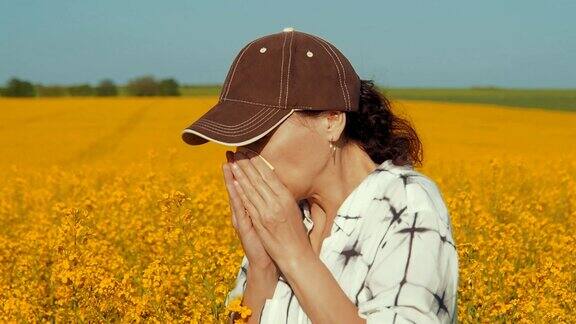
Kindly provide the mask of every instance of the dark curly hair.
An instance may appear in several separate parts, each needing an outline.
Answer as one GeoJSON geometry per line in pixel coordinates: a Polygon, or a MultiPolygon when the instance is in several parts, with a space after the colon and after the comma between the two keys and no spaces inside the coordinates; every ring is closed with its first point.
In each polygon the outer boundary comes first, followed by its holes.
{"type": "MultiPolygon", "coordinates": [[[[356,141],[375,163],[380,164],[386,160],[391,159],[394,164],[401,166],[408,164],[414,167],[422,165],[423,153],[422,144],[415,130],[409,121],[393,114],[390,100],[376,88],[373,80],[361,80],[359,107],[358,111],[345,112],[346,116],[346,123],[343,133],[344,141],[352,140],[356,141]]],[[[303,110],[295,112],[305,116],[315,117],[327,111],[318,110],[303,110]]]]}

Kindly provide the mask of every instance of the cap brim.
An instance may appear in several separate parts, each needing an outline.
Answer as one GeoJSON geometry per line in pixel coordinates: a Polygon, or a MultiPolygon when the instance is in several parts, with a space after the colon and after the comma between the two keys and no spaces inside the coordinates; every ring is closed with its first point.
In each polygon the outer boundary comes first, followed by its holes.
{"type": "Polygon", "coordinates": [[[225,100],[219,102],[197,120],[183,130],[182,135],[183,141],[191,145],[200,145],[210,141],[229,146],[237,146],[246,145],[256,141],[263,137],[279,125],[293,113],[296,109],[282,109],[240,102],[225,100]]]}

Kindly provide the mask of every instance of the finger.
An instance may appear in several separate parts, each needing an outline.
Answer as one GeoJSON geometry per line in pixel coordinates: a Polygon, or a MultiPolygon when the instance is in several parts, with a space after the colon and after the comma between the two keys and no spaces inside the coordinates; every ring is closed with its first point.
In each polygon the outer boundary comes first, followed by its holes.
{"type": "Polygon", "coordinates": [[[238,230],[238,226],[237,222],[236,215],[235,213],[232,213],[232,221],[234,228],[238,230]]]}
{"type": "Polygon", "coordinates": [[[267,186],[272,191],[274,195],[279,196],[289,193],[284,184],[281,182],[274,170],[270,168],[260,155],[252,152],[246,153],[250,156],[250,160],[255,169],[256,169],[267,186]]]}
{"type": "Polygon", "coordinates": [[[233,223],[234,221],[234,217],[239,231],[243,231],[247,229],[252,225],[250,219],[246,213],[244,204],[233,183],[234,180],[230,166],[227,162],[222,167],[224,174],[225,181],[230,203],[233,216],[233,223]]]}
{"type": "MultiPolygon", "coordinates": [[[[274,239],[271,234],[271,233],[262,222],[261,216],[251,203],[247,203],[248,217],[246,218],[250,218],[253,226],[262,243],[267,250],[269,242],[272,242],[274,239]]],[[[240,194],[239,194],[245,201],[245,195],[241,186],[238,181],[234,181],[234,185],[236,186],[237,190],[240,194]]]]}
{"type": "Polygon", "coordinates": [[[229,199],[232,223],[237,233],[239,231],[236,215],[237,214],[235,204],[236,204],[235,199],[232,198],[235,193],[233,195],[232,191],[235,191],[234,187],[229,184],[229,180],[227,179],[231,176],[230,175],[226,173],[230,173],[230,171],[226,171],[227,167],[226,165],[222,165],[224,166],[222,167],[225,179],[225,184],[229,199]]]}
{"type": "Polygon", "coordinates": [[[234,154],[234,158],[238,165],[239,165],[242,172],[250,182],[260,196],[265,202],[275,198],[273,193],[271,190],[262,178],[260,173],[252,163],[251,158],[255,155],[251,154],[250,156],[241,152],[237,152],[234,154]]]}
{"type": "Polygon", "coordinates": [[[234,160],[234,153],[231,151],[226,151],[226,156],[227,162],[228,162],[230,166],[231,164],[234,160]]]}
{"type": "Polygon", "coordinates": [[[261,155],[257,152],[247,147],[242,147],[240,151],[238,152],[251,152],[253,155],[258,157],[258,160],[261,160],[261,162],[265,162],[264,163],[269,169],[274,170],[274,167],[261,155]]]}
{"type": "Polygon", "coordinates": [[[259,235],[267,231],[265,227],[261,221],[261,216],[259,212],[255,206],[250,202],[244,190],[244,189],[238,181],[234,180],[233,182],[236,189],[245,205],[248,212],[248,216],[251,220],[254,227],[259,235]]]}
{"type": "Polygon", "coordinates": [[[270,208],[266,202],[265,197],[267,197],[268,201],[277,199],[270,195],[261,196],[259,186],[264,185],[262,181],[258,182],[249,178],[245,172],[246,164],[251,163],[245,158],[237,159],[235,155],[235,163],[232,164],[232,169],[235,177],[238,182],[242,188],[244,193],[246,197],[250,202],[261,214],[270,208]]]}
{"type": "Polygon", "coordinates": [[[269,202],[277,199],[277,195],[274,190],[270,187],[268,183],[264,177],[266,174],[266,169],[270,170],[259,156],[259,155],[250,151],[243,151],[234,153],[239,156],[240,161],[246,161],[247,163],[241,165],[243,170],[265,201],[269,202]]]}
{"type": "Polygon", "coordinates": [[[231,173],[230,167],[226,162],[222,167],[222,169],[224,174],[225,182],[228,193],[231,203],[232,211],[236,213],[240,213],[244,207],[239,198],[235,188],[232,184],[233,178],[232,171],[231,173]]]}

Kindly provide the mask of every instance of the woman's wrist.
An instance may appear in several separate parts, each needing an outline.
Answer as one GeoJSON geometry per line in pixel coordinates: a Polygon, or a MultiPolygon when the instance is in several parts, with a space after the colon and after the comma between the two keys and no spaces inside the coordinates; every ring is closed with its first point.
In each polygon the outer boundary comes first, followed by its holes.
{"type": "Polygon", "coordinates": [[[321,262],[318,256],[314,253],[312,249],[300,254],[295,257],[287,260],[283,267],[282,271],[288,280],[289,277],[292,277],[299,272],[302,272],[303,268],[315,262],[321,262]]]}
{"type": "Polygon", "coordinates": [[[262,268],[256,267],[248,267],[247,276],[247,285],[250,284],[258,290],[272,291],[275,287],[279,277],[279,272],[276,266],[273,264],[269,267],[262,268]]]}
{"type": "MultiPolygon", "coordinates": [[[[242,305],[247,306],[252,312],[249,319],[255,318],[259,318],[262,307],[265,304],[266,300],[272,298],[278,281],[279,272],[273,263],[274,267],[269,267],[261,268],[248,266],[246,287],[242,301],[242,305]]],[[[254,322],[251,319],[248,323],[254,322]]]]}

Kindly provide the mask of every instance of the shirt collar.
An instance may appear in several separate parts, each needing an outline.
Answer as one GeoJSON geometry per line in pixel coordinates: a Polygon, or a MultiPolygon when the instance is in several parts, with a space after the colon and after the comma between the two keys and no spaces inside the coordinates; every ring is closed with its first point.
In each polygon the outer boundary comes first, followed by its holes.
{"type": "MultiPolygon", "coordinates": [[[[375,168],[372,172],[365,177],[361,182],[345,199],[338,210],[334,222],[340,230],[344,231],[349,237],[358,225],[358,221],[363,217],[363,212],[375,196],[379,193],[377,189],[379,186],[373,184],[376,175],[380,172],[390,170],[394,167],[399,167],[392,164],[391,160],[386,160],[375,168]]],[[[309,233],[313,227],[313,223],[310,212],[309,205],[306,199],[302,199],[299,204],[303,214],[303,221],[309,233]]]]}

